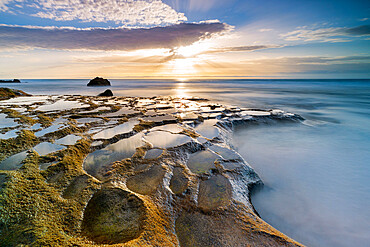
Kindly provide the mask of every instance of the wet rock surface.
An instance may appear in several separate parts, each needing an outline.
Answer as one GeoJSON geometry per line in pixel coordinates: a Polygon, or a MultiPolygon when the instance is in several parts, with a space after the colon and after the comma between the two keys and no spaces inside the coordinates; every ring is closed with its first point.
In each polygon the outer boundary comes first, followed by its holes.
{"type": "Polygon", "coordinates": [[[225,106],[203,99],[163,97],[144,98],[134,97],[39,96],[14,98],[0,101],[0,135],[0,171],[0,246],[28,245],[41,246],[49,245],[60,246],[94,246],[116,244],[122,246],[300,246],[295,241],[283,235],[261,220],[254,211],[249,198],[250,189],[263,182],[241,156],[229,144],[233,128],[247,128],[251,124],[273,124],[277,122],[300,122],[301,116],[277,110],[242,109],[232,106],[225,106]]]}
{"type": "Polygon", "coordinates": [[[123,243],[136,238],[139,236],[143,229],[145,214],[145,207],[142,201],[136,196],[128,192],[118,188],[104,188],[94,194],[94,195],[87,205],[84,214],[84,218],[82,224],[82,231],[91,239],[98,243],[104,243],[108,244],[123,243]]]}

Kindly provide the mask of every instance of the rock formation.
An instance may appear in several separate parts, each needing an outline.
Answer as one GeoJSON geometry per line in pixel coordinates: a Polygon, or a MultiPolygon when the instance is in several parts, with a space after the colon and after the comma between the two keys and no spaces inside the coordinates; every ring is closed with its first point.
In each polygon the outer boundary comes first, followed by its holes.
{"type": "Polygon", "coordinates": [[[87,85],[88,86],[111,86],[110,82],[106,79],[99,77],[97,77],[91,80],[90,81],[87,85]]]}
{"type": "Polygon", "coordinates": [[[30,96],[30,94],[28,94],[20,90],[5,88],[0,88],[0,100],[2,100],[16,97],[21,96],[30,96]]]}
{"type": "Polygon", "coordinates": [[[109,89],[108,89],[103,92],[97,95],[100,96],[113,96],[113,92],[109,89]]]}
{"type": "Polygon", "coordinates": [[[197,100],[167,97],[142,98],[138,97],[122,97],[102,98],[82,96],[50,96],[28,102],[20,100],[18,107],[23,109],[22,114],[12,109],[15,100],[3,101],[0,107],[2,118],[12,118],[23,125],[18,126],[19,133],[17,137],[0,141],[0,246],[106,246],[110,244],[117,246],[179,246],[183,247],[204,246],[301,246],[300,244],[281,233],[262,220],[255,211],[250,200],[250,190],[263,182],[251,167],[232,147],[229,141],[235,128],[247,128],[251,124],[273,124],[277,122],[300,123],[301,116],[278,110],[245,109],[197,100]],[[38,144],[53,146],[60,139],[71,135],[79,135],[80,139],[68,145],[60,145],[47,153],[36,153],[38,144]],[[75,105],[73,109],[64,107],[59,110],[51,108],[40,113],[40,109],[53,104],[75,105]],[[24,156],[10,167],[3,164],[28,149],[24,156]],[[39,124],[36,130],[28,128],[35,123],[39,124]]]}
{"type": "Polygon", "coordinates": [[[11,80],[0,80],[0,83],[18,83],[22,82],[18,79],[15,79],[11,80]]]}

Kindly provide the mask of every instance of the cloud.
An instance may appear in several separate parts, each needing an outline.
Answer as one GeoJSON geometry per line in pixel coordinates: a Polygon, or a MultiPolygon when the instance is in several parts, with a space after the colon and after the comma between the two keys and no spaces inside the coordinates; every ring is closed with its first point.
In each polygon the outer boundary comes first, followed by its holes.
{"type": "Polygon", "coordinates": [[[261,49],[274,48],[278,48],[275,46],[260,45],[262,46],[250,46],[230,47],[226,47],[214,49],[206,50],[199,53],[195,53],[191,56],[186,57],[178,53],[176,49],[163,49],[156,54],[152,56],[153,50],[143,50],[139,55],[136,51],[131,52],[127,52],[121,55],[108,55],[99,56],[79,57],[74,60],[79,62],[94,63],[140,63],[157,64],[161,64],[166,63],[173,60],[180,59],[193,58],[205,54],[222,53],[231,52],[235,52],[252,51],[261,49]]]}
{"type": "Polygon", "coordinates": [[[287,41],[309,41],[332,42],[338,42],[349,41],[351,36],[352,37],[370,36],[370,25],[363,25],[359,26],[350,28],[346,27],[340,27],[322,28],[312,29],[304,28],[300,29],[280,35],[284,39],[287,41]]]}
{"type": "Polygon", "coordinates": [[[225,23],[182,23],[164,27],[142,28],[135,29],[121,28],[88,28],[84,29],[72,28],[44,27],[20,26],[0,25],[0,47],[4,49],[15,48],[21,49],[32,48],[36,48],[74,50],[78,49],[93,50],[120,50],[125,51],[138,49],[167,48],[171,49],[180,46],[186,46],[200,40],[209,38],[217,35],[221,35],[232,28],[225,23]]]}
{"type": "Polygon", "coordinates": [[[82,0],[37,0],[33,1],[29,0],[0,0],[0,10],[16,13],[21,13],[43,18],[53,19],[59,21],[63,21],[78,20],[86,22],[107,22],[111,21],[126,26],[151,26],[158,25],[179,23],[187,20],[184,14],[176,12],[173,8],[159,0],[94,0],[90,1],[82,0]]]}
{"type": "Polygon", "coordinates": [[[253,51],[257,50],[273,48],[278,48],[282,46],[268,45],[253,45],[251,46],[244,46],[228,47],[224,47],[216,49],[210,50],[206,53],[217,53],[234,52],[238,52],[253,51]]]}
{"type": "Polygon", "coordinates": [[[269,28],[265,28],[263,29],[259,29],[259,32],[268,32],[274,30],[269,28]]]}
{"type": "Polygon", "coordinates": [[[211,76],[243,76],[266,77],[276,77],[280,78],[284,77],[299,78],[323,78],[321,77],[329,78],[369,78],[370,64],[370,56],[353,56],[333,57],[311,56],[309,57],[283,57],[256,59],[242,60],[230,62],[226,62],[221,60],[210,61],[208,68],[198,68],[203,71],[207,71],[211,76]]]}

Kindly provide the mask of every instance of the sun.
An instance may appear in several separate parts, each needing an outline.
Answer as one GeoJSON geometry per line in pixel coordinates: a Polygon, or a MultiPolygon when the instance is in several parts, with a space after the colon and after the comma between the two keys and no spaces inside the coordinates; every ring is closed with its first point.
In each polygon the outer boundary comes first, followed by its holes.
{"type": "Polygon", "coordinates": [[[210,44],[206,42],[198,42],[188,46],[182,46],[175,49],[175,53],[180,56],[187,57],[193,57],[203,53],[210,49],[211,44],[210,44]]]}

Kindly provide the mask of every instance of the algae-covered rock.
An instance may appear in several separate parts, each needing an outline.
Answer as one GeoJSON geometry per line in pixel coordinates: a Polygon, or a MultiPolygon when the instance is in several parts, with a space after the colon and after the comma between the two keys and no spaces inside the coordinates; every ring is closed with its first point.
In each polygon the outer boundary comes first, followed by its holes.
{"type": "Polygon", "coordinates": [[[0,100],[3,100],[20,96],[30,96],[30,94],[28,94],[20,90],[5,88],[0,88],[0,100]]]}
{"type": "Polygon", "coordinates": [[[159,165],[154,165],[149,169],[139,174],[132,176],[127,179],[127,183],[126,183],[128,188],[133,191],[144,195],[150,194],[154,192],[162,181],[165,174],[165,170],[159,165]]]}
{"type": "MultiPolygon", "coordinates": [[[[103,97],[75,96],[40,96],[12,99],[1,102],[1,117],[4,126],[0,128],[0,134],[16,131],[17,135],[7,139],[0,139],[0,171],[0,184],[0,246],[105,246],[109,244],[120,246],[298,246],[299,244],[280,233],[259,218],[250,202],[250,188],[261,181],[259,177],[233,149],[229,142],[234,127],[275,119],[297,121],[297,115],[280,112],[278,116],[266,115],[262,116],[242,115],[240,109],[217,106],[192,99],[183,99],[168,97],[103,97]],[[62,107],[53,107],[58,102],[64,102],[62,107]],[[215,117],[212,111],[217,111],[218,119],[208,120],[215,117]],[[44,170],[39,168],[52,163],[44,170]],[[40,112],[41,107],[49,110],[40,112]]],[[[16,93],[8,89],[4,92],[16,93]]]]}
{"type": "Polygon", "coordinates": [[[84,174],[75,178],[69,185],[66,189],[63,194],[63,197],[67,199],[75,198],[76,197],[81,196],[83,190],[87,188],[89,185],[89,181],[90,177],[88,175],[84,174]]]}
{"type": "Polygon", "coordinates": [[[201,182],[199,187],[198,206],[202,209],[206,211],[212,210],[229,205],[231,200],[232,192],[232,188],[231,184],[228,179],[221,175],[216,175],[207,180],[201,182]]]}
{"type": "Polygon", "coordinates": [[[139,237],[140,233],[142,232],[146,213],[145,211],[145,207],[141,199],[131,193],[118,188],[104,188],[97,192],[96,192],[86,207],[82,224],[82,231],[88,238],[98,243],[113,244],[126,242],[139,237]]]}

